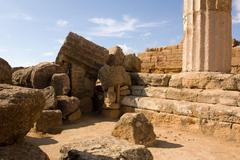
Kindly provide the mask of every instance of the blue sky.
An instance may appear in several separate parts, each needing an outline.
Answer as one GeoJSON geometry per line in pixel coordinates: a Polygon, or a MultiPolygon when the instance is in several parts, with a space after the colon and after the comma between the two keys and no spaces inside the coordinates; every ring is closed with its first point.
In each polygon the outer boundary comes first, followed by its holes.
{"type": "MultiPolygon", "coordinates": [[[[54,61],[57,54],[68,32],[72,31],[77,33],[98,44],[108,48],[119,44],[126,52],[142,52],[145,48],[152,47],[158,47],[178,43],[182,38],[182,12],[183,0],[93,0],[0,0],[0,57],[4,58],[13,66],[27,66],[36,64],[45,61],[54,61]]],[[[240,40],[240,0],[233,0],[233,36],[240,40]]]]}

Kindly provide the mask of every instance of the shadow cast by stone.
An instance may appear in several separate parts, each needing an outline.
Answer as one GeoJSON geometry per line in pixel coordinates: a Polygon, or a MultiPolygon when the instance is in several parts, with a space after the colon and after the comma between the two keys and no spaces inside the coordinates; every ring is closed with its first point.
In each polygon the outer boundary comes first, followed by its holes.
{"type": "Polygon", "coordinates": [[[153,148],[180,148],[185,147],[183,145],[175,143],[171,143],[166,141],[156,140],[152,146],[150,147],[153,148]]]}
{"type": "Polygon", "coordinates": [[[27,142],[30,142],[38,146],[45,145],[55,144],[59,142],[55,140],[50,137],[38,137],[40,138],[26,136],[25,139],[27,142]]]}
{"type": "Polygon", "coordinates": [[[86,115],[81,118],[82,119],[74,123],[65,122],[63,126],[62,125],[62,130],[74,129],[83,127],[87,126],[94,125],[97,123],[106,122],[115,122],[117,121],[109,118],[101,117],[102,116],[97,114],[93,114],[91,115],[86,115]]]}

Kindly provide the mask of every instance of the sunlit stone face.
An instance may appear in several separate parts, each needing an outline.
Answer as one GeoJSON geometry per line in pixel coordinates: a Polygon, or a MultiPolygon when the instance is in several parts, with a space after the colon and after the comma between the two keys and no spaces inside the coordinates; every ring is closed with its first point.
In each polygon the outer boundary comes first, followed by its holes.
{"type": "Polygon", "coordinates": [[[232,29],[232,21],[231,10],[232,0],[184,0],[184,11],[183,15],[184,33],[183,56],[183,71],[188,72],[206,72],[230,72],[231,68],[231,51],[232,29]]]}

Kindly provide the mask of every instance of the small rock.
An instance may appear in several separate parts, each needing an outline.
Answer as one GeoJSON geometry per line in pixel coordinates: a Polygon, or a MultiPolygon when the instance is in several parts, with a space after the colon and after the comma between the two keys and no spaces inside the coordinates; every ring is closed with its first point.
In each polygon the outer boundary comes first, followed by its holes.
{"type": "Polygon", "coordinates": [[[144,115],[145,114],[139,113],[127,113],[123,115],[117,123],[113,131],[112,130],[112,135],[116,137],[121,139],[125,139],[132,143],[137,144],[148,146],[153,144],[156,138],[156,136],[153,129],[153,126],[144,115]]]}

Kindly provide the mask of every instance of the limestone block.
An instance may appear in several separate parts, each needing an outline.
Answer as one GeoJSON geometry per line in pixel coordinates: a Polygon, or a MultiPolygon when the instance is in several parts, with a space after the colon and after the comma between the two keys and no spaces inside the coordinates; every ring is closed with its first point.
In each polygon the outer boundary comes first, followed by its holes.
{"type": "Polygon", "coordinates": [[[59,110],[44,110],[41,115],[39,119],[37,120],[36,125],[36,131],[42,132],[45,133],[51,133],[55,134],[61,132],[62,118],[62,112],[59,110]]]}
{"type": "Polygon", "coordinates": [[[148,149],[143,146],[139,145],[135,145],[131,144],[124,140],[119,140],[116,138],[112,136],[100,136],[100,137],[88,139],[81,139],[77,140],[73,143],[63,145],[60,150],[61,156],[61,160],[67,159],[82,160],[116,160],[120,159],[133,160],[153,160],[153,157],[151,153],[148,149]]]}
{"type": "Polygon", "coordinates": [[[133,85],[152,86],[167,86],[169,85],[169,81],[171,77],[171,75],[165,74],[156,74],[140,73],[130,73],[131,79],[132,79],[132,83],[133,85]]]}
{"type": "Polygon", "coordinates": [[[44,107],[45,101],[44,97],[41,91],[33,89],[26,88],[8,85],[4,84],[0,84],[0,129],[1,127],[0,136],[0,146],[5,145],[9,145],[17,142],[18,141],[22,141],[24,137],[29,131],[32,127],[36,120],[39,118],[44,107]]]}
{"type": "Polygon", "coordinates": [[[125,113],[116,124],[112,132],[112,135],[115,137],[129,141],[131,143],[148,146],[152,145],[155,141],[156,140],[156,136],[153,129],[153,126],[144,115],[145,114],[139,113],[125,113]]]}
{"type": "Polygon", "coordinates": [[[60,95],[68,95],[68,94],[70,90],[70,81],[69,77],[66,73],[62,73],[60,74],[54,74],[52,77],[51,82],[51,86],[53,86],[55,93],[57,96],[60,95]]]}
{"type": "Polygon", "coordinates": [[[113,66],[119,66],[123,65],[124,60],[125,56],[122,50],[119,46],[114,46],[116,47],[113,47],[107,50],[109,50],[109,58],[107,62],[108,65],[113,66]]]}

